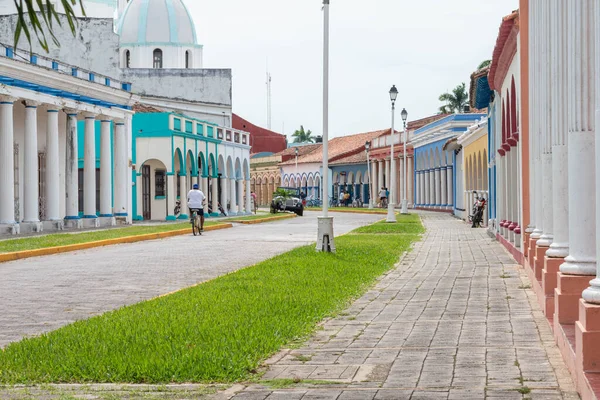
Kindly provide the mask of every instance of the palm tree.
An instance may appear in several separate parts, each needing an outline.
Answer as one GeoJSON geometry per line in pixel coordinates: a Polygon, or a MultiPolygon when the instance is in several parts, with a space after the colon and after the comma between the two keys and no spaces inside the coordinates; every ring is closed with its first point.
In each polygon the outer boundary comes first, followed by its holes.
{"type": "MultiPolygon", "coordinates": [[[[13,0],[18,12],[18,17],[14,35],[14,45],[16,48],[23,32],[29,44],[31,47],[32,35],[32,30],[40,45],[47,53],[49,49],[46,33],[47,32],[56,46],[61,46],[54,33],[54,23],[61,25],[61,21],[55,7],[50,0],[13,0]],[[35,12],[39,9],[39,15],[35,12]]],[[[85,16],[82,0],[60,0],[72,34],[75,35],[75,30],[77,21],[74,9],[79,3],[81,13],[85,16]]]]}
{"type": "Polygon", "coordinates": [[[311,130],[305,131],[303,126],[301,125],[300,129],[295,131],[292,136],[293,138],[294,136],[294,143],[313,143],[315,139],[315,138],[311,136],[312,134],[311,130]]]}
{"type": "MultiPolygon", "coordinates": [[[[445,93],[439,96],[439,100],[446,103],[444,107],[443,105],[444,110],[448,111],[451,113],[462,113],[464,109],[468,104],[468,94],[466,91],[466,86],[464,82],[452,90],[452,93],[445,93]]],[[[440,112],[442,109],[440,107],[440,112]]]]}

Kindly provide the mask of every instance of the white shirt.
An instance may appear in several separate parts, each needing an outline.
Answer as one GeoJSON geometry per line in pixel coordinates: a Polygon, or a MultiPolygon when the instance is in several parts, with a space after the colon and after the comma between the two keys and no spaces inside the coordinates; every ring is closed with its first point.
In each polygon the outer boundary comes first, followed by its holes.
{"type": "Polygon", "coordinates": [[[380,198],[385,197],[387,197],[386,190],[381,190],[379,194],[380,196],[380,198]]]}
{"type": "Polygon", "coordinates": [[[197,189],[193,189],[191,190],[190,190],[187,196],[188,206],[190,208],[196,209],[200,209],[203,208],[203,203],[205,199],[205,196],[203,192],[197,189]]]}

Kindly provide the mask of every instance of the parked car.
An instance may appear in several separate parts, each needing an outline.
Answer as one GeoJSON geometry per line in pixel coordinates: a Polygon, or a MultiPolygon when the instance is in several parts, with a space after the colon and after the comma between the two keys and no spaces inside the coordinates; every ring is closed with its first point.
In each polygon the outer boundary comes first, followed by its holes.
{"type": "Polygon", "coordinates": [[[270,209],[271,213],[283,212],[286,211],[293,212],[299,216],[303,216],[304,207],[301,200],[300,195],[300,189],[296,188],[284,187],[279,187],[275,193],[275,195],[271,203],[270,209]]]}

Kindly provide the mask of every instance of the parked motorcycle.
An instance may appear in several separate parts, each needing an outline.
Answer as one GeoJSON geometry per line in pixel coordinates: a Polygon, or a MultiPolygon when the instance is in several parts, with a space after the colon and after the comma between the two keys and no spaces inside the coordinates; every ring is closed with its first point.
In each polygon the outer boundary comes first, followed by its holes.
{"type": "Polygon", "coordinates": [[[474,192],[475,198],[471,215],[469,215],[469,220],[472,224],[472,228],[477,228],[483,226],[484,216],[484,212],[487,201],[483,196],[479,197],[476,192],[474,192]]]}

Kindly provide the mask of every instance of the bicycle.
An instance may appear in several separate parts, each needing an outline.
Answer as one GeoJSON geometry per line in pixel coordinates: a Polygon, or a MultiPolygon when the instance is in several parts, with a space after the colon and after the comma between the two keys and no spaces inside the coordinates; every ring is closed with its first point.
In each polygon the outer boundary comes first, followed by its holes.
{"type": "Polygon", "coordinates": [[[190,222],[192,226],[192,232],[194,236],[201,235],[202,235],[202,233],[200,221],[200,217],[198,214],[197,210],[193,209],[195,210],[192,210],[192,214],[190,220],[190,222]]]}

